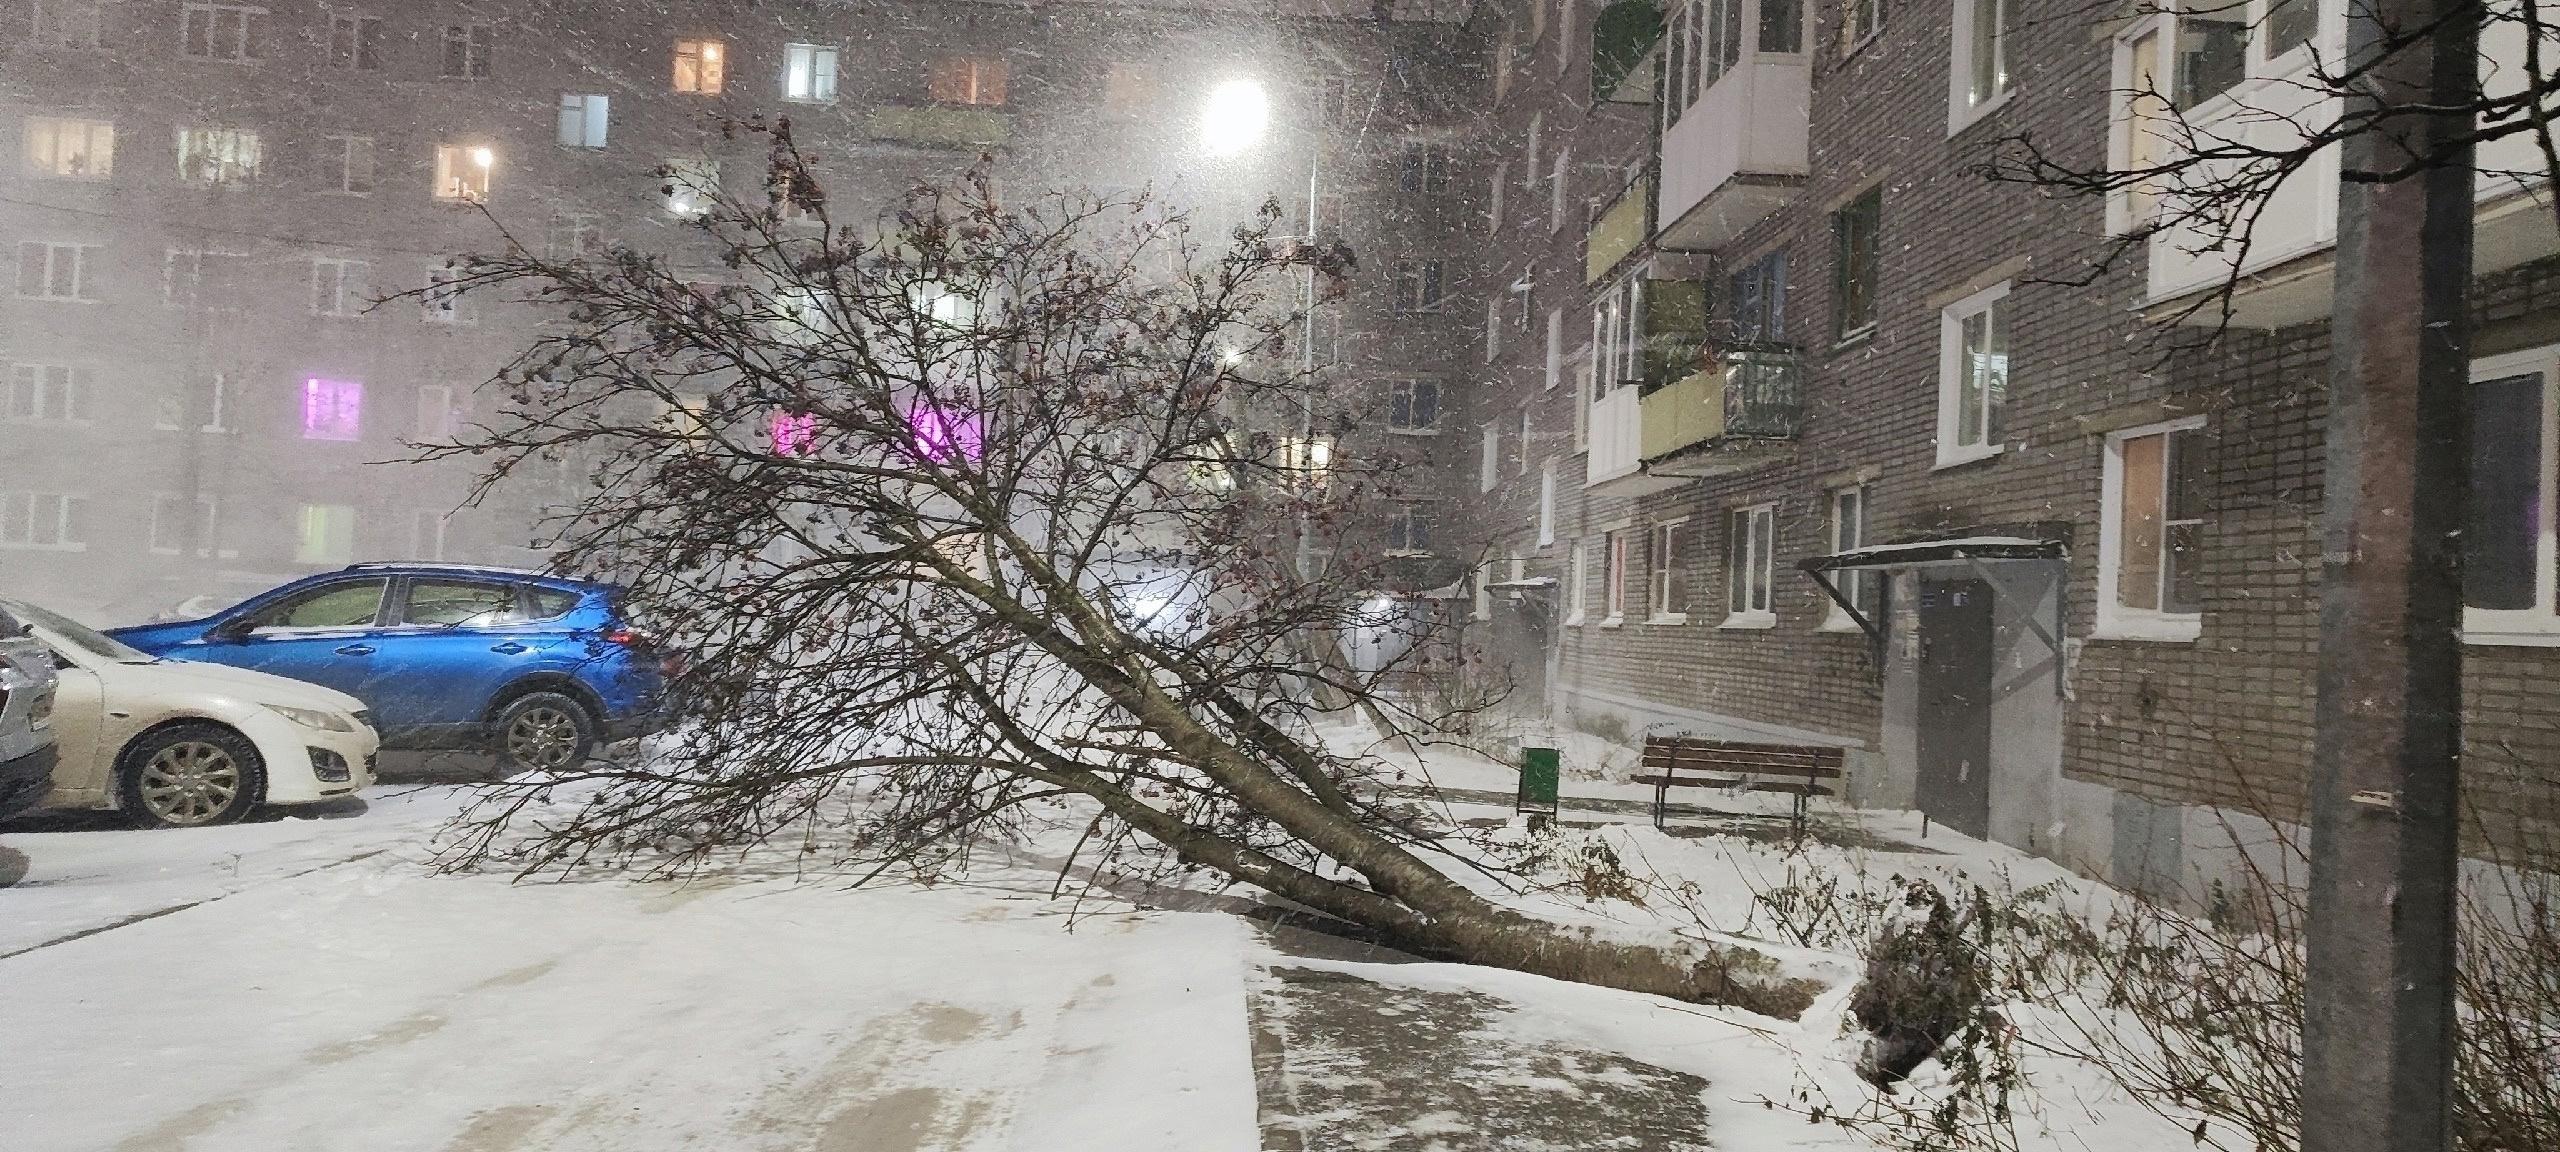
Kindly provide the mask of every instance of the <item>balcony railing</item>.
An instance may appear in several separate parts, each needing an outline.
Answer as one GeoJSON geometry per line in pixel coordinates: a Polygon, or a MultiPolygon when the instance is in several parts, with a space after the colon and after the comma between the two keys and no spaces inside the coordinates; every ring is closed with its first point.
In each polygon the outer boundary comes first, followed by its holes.
{"type": "Polygon", "coordinates": [[[1586,235],[1586,283],[1597,281],[1642,244],[1650,233],[1652,199],[1655,183],[1651,173],[1647,172],[1626,187],[1609,207],[1593,220],[1586,235]]]}
{"type": "Polygon", "coordinates": [[[1792,440],[1798,432],[1801,412],[1800,363],[1792,350],[1759,350],[1727,353],[1720,362],[1642,396],[1640,404],[1640,459],[1648,464],[1701,445],[1720,445],[1730,441],[1792,440]]]}
{"type": "Polygon", "coordinates": [[[943,147],[996,146],[1004,144],[1010,136],[1013,114],[1000,108],[946,105],[917,105],[913,106],[884,106],[873,109],[867,117],[867,130],[870,137],[943,147]]]}

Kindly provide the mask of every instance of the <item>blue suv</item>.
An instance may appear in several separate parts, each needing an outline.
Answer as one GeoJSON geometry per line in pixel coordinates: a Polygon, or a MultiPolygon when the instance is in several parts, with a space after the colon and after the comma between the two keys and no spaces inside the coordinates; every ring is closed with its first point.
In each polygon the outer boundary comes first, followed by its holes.
{"type": "Polygon", "coordinates": [[[336,688],[364,700],[386,748],[487,748],[516,770],[552,770],[582,764],[598,744],[640,735],[659,726],[672,662],[621,620],[619,587],[516,570],[430,563],[360,564],[286,584],[203,619],[114,630],[114,637],[154,655],[255,669],[336,688]]]}

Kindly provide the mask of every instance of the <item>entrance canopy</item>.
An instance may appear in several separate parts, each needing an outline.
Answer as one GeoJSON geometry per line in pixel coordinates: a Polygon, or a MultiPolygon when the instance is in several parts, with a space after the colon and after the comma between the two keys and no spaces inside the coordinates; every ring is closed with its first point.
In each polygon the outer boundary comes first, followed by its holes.
{"type": "Polygon", "coordinates": [[[2066,548],[2061,541],[2010,536],[1981,536],[1865,546],[1799,562],[1800,569],[1809,573],[1964,564],[1977,561],[2062,559],[2066,548]]]}

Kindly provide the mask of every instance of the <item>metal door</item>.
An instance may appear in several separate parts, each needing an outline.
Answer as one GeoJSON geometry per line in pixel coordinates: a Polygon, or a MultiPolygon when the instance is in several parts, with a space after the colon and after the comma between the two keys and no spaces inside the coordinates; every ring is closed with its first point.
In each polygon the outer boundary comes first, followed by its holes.
{"type": "Polygon", "coordinates": [[[1553,600],[1541,589],[1535,589],[1499,604],[1493,629],[1495,662],[1509,701],[1515,706],[1543,707],[1549,690],[1550,651],[1553,646],[1553,600]]]}
{"type": "Polygon", "coordinates": [[[1986,581],[1922,582],[1919,619],[1920,636],[1917,791],[1919,807],[1933,820],[1969,836],[1988,838],[1993,678],[1993,590],[1986,581]]]}

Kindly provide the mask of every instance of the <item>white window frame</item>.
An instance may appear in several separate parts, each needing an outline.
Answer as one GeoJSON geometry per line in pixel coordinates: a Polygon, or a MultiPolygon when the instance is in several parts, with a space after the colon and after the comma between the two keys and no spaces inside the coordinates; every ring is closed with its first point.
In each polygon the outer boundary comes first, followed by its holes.
{"type": "Polygon", "coordinates": [[[1439,379],[1430,377],[1411,377],[1390,380],[1387,431],[1394,434],[1412,436],[1438,436],[1443,399],[1439,379]],[[1417,423],[1412,418],[1418,399],[1427,392],[1430,397],[1431,421],[1417,423]],[[1395,403],[1400,397],[1403,401],[1407,417],[1400,423],[1395,415],[1395,403]]]}
{"type": "Polygon", "coordinates": [[[34,0],[29,40],[37,47],[94,50],[103,47],[103,3],[99,0],[34,0]]]}
{"type": "Polygon", "coordinates": [[[19,265],[17,272],[18,298],[56,302],[96,303],[100,299],[95,293],[96,270],[93,266],[103,248],[99,245],[45,240],[20,241],[16,249],[19,265]],[[45,264],[38,278],[42,291],[30,294],[22,291],[26,281],[25,262],[29,259],[31,250],[40,253],[45,264]],[[71,264],[71,293],[63,294],[53,291],[57,266],[67,250],[71,264]]]}
{"type": "Polygon", "coordinates": [[[186,59],[219,61],[243,64],[256,64],[263,60],[265,24],[270,15],[268,8],[252,5],[189,2],[182,6],[180,26],[181,52],[186,59]],[[223,46],[215,43],[215,24],[225,12],[240,19],[230,53],[222,51],[223,46]],[[206,21],[206,52],[194,52],[190,28],[200,12],[206,21]]]}
{"type": "Polygon", "coordinates": [[[449,531],[453,514],[437,509],[420,509],[412,512],[410,558],[422,561],[442,561],[448,559],[449,531]]]}
{"type": "Polygon", "coordinates": [[[485,204],[494,186],[495,149],[489,145],[483,144],[437,144],[435,155],[435,179],[432,188],[433,197],[441,204],[485,204]]]}
{"type": "Polygon", "coordinates": [[[1561,146],[1557,149],[1550,179],[1550,235],[1562,232],[1565,225],[1567,205],[1571,183],[1570,146],[1561,146]]]}
{"type": "Polygon", "coordinates": [[[343,133],[330,135],[324,138],[335,143],[339,185],[331,194],[354,196],[369,196],[378,187],[379,165],[375,137],[343,133]],[[362,188],[356,187],[354,162],[360,146],[364,160],[362,188]]]}
{"type": "Polygon", "coordinates": [[[1499,298],[1490,296],[1485,300],[1484,329],[1485,335],[1484,358],[1487,364],[1495,362],[1501,354],[1501,329],[1502,321],[1499,298]]]}
{"type": "Polygon", "coordinates": [[[167,537],[169,515],[181,504],[193,504],[197,542],[191,553],[198,558],[237,558],[237,549],[221,547],[219,501],[215,495],[165,492],[154,492],[148,538],[149,551],[156,555],[175,556],[188,553],[181,524],[179,535],[167,537]]]}
{"type": "Polygon", "coordinates": [[[783,98],[795,103],[832,104],[837,98],[840,52],[839,45],[802,42],[785,44],[784,59],[783,98]]]}
{"type": "Polygon", "coordinates": [[[688,219],[700,217],[710,210],[719,191],[720,167],[718,160],[695,157],[669,158],[663,165],[665,193],[662,206],[669,215],[688,219]]]}
{"type": "Polygon", "coordinates": [[[238,187],[258,182],[263,165],[263,138],[256,129],[214,125],[180,125],[176,130],[180,181],[195,187],[238,187]]]}
{"type": "Polygon", "coordinates": [[[1564,358],[1564,309],[1552,308],[1547,312],[1543,389],[1551,391],[1558,387],[1562,379],[1564,358]]]}
{"type": "Polygon", "coordinates": [[[1682,590],[1681,604],[1675,609],[1670,603],[1671,577],[1676,566],[1678,544],[1687,523],[1687,516],[1654,521],[1647,526],[1647,549],[1646,624],[1651,625],[1679,625],[1688,623],[1686,586],[1682,590]]]}
{"type": "MultiPolygon", "coordinates": [[[[2156,117],[2174,123],[2176,21],[2173,13],[2159,12],[2133,23],[2117,34],[2111,48],[2109,168],[2120,172],[2132,169],[2137,133],[2156,117]],[[2151,89],[2148,93],[2138,88],[2136,46],[2147,36],[2154,38],[2151,89]]],[[[2109,191],[2106,203],[2106,227],[2110,234],[2121,235],[2150,225],[2148,218],[2157,210],[2158,190],[2147,187],[2131,186],[2109,191]]],[[[2158,145],[2165,156],[2168,143],[2158,145]]]]}
{"type": "Polygon", "coordinates": [[[70,364],[25,362],[8,364],[6,378],[0,378],[0,423],[85,426],[94,422],[96,405],[100,397],[94,369],[70,364]]]}
{"type": "Polygon", "coordinates": [[[1603,571],[1603,604],[1605,612],[1599,626],[1611,628],[1622,626],[1625,617],[1626,579],[1629,571],[1628,544],[1632,531],[1632,523],[1622,523],[1604,530],[1602,563],[1603,571]]]}
{"type": "Polygon", "coordinates": [[[1575,453],[1588,452],[1591,412],[1595,402],[1592,368],[1587,360],[1576,367],[1575,394],[1571,407],[1574,415],[1572,448],[1575,453]]]}
{"type": "Polygon", "coordinates": [[[692,95],[719,96],[725,91],[726,43],[722,38],[702,36],[681,36],[674,41],[670,83],[673,91],[692,95]]]}
{"type": "Polygon", "coordinates": [[[2008,33],[2015,30],[2014,18],[2007,9],[2020,0],[1951,0],[1952,8],[1948,87],[1948,121],[1947,134],[1951,137],[2005,105],[2017,91],[2018,78],[2008,33]],[[1971,97],[1971,75],[1974,63],[1972,42],[1975,6],[1988,3],[2000,14],[2004,25],[1994,38],[1993,47],[1999,58],[1998,73],[2003,84],[1998,91],[1977,103],[1971,97]]]}
{"type": "Polygon", "coordinates": [[[1478,492],[1490,492],[1496,487],[1499,479],[1499,469],[1502,433],[1499,424],[1489,421],[1481,426],[1480,437],[1480,462],[1478,482],[1478,492]]]}
{"type": "Polygon", "coordinates": [[[1499,235],[1504,222],[1507,189],[1510,161],[1498,161],[1492,173],[1489,195],[1488,220],[1488,235],[1499,235]]]}
{"type": "Polygon", "coordinates": [[[2534,371],[2542,376],[2542,414],[2539,506],[2544,512],[2537,531],[2535,584],[2537,601],[2533,608],[2507,610],[2471,608],[2465,600],[2462,634],[2467,644],[2560,647],[2560,602],[2555,602],[2555,583],[2560,583],[2560,513],[2551,502],[2560,489],[2560,414],[2560,344],[2474,360],[2469,376],[2473,384],[2534,371]]]}
{"type": "MultiPolygon", "coordinates": [[[[1833,487],[1826,492],[1824,506],[1826,539],[1829,552],[1835,554],[1867,545],[1872,489],[1866,482],[1833,487]],[[1843,530],[1847,526],[1842,511],[1843,499],[1852,496],[1856,499],[1857,514],[1854,534],[1843,530]]],[[[1874,597],[1858,593],[1878,586],[1883,574],[1872,569],[1834,571],[1832,575],[1852,600],[1860,601],[1858,608],[1872,620],[1878,605],[1869,601],[1874,597]]],[[[1825,617],[1817,630],[1828,632],[1862,632],[1855,618],[1836,600],[1826,595],[1828,606],[1825,617]]]]}
{"type": "Polygon", "coordinates": [[[1447,299],[1447,260],[1435,257],[1418,257],[1397,260],[1393,266],[1394,284],[1393,310],[1398,314],[1434,314],[1440,312],[1447,299]]]}
{"type": "Polygon", "coordinates": [[[1575,540],[1568,549],[1568,587],[1567,614],[1562,623],[1566,626],[1579,626],[1585,623],[1586,615],[1588,572],[1588,547],[1582,540],[1575,540]]]}
{"type": "Polygon", "coordinates": [[[1534,444],[1533,407],[1524,403],[1518,409],[1517,443],[1513,458],[1514,463],[1513,476],[1526,476],[1534,444]]]}
{"type": "Polygon", "coordinates": [[[1479,621],[1490,621],[1492,614],[1492,594],[1490,586],[1494,578],[1495,560],[1488,558],[1482,561],[1475,575],[1472,592],[1472,619],[1479,621]]]}
{"type": "Polygon", "coordinates": [[[468,280],[468,273],[457,267],[438,265],[429,268],[426,291],[419,297],[425,318],[430,323],[467,326],[477,323],[476,302],[467,297],[467,287],[456,287],[468,280]]]}
{"type": "Polygon", "coordinates": [[[1624,276],[1593,304],[1593,333],[1589,359],[1595,385],[1584,402],[1596,402],[1600,395],[1638,384],[1644,371],[1643,348],[1644,308],[1647,303],[1642,269],[1624,276]]]}
{"type": "Polygon", "coordinates": [[[1727,616],[1718,627],[1730,629],[1770,629],[1776,626],[1775,554],[1778,549],[1775,520],[1777,507],[1772,501],[1730,508],[1727,516],[1726,587],[1727,616]],[[1764,552],[1759,525],[1763,520],[1768,524],[1767,545],[1764,552]],[[1735,539],[1735,521],[1743,521],[1738,547],[1735,539]],[[1743,590],[1739,607],[1735,602],[1736,581],[1743,590]],[[1756,599],[1766,607],[1751,607],[1756,599]]]}
{"type": "Polygon", "coordinates": [[[116,136],[114,121],[73,116],[29,115],[22,120],[22,155],[26,171],[44,179],[91,182],[111,180],[116,136]],[[77,136],[77,151],[67,154],[63,146],[65,138],[77,136]],[[65,163],[74,154],[84,162],[74,167],[65,163]]]}
{"type": "Polygon", "coordinates": [[[76,528],[87,503],[85,494],[30,491],[0,491],[0,549],[35,551],[85,551],[89,545],[76,528]],[[46,539],[39,541],[33,526],[49,518],[51,527],[46,539]],[[24,524],[27,534],[22,538],[12,539],[6,535],[17,524],[24,524]],[[46,509],[51,512],[50,518],[42,515],[46,509]]]}
{"type": "MultiPolygon", "coordinates": [[[[2122,558],[2122,522],[2125,509],[2123,454],[2125,442],[2168,433],[2191,432],[2204,428],[2205,417],[2198,415],[2109,432],[2105,438],[2099,528],[2097,609],[2093,638],[2192,644],[2200,636],[2202,614],[2169,612],[2129,607],[2118,603],[2118,571],[2122,558]]],[[[2173,479],[2174,470],[2164,462],[2163,484],[2173,479]]]]}
{"type": "Polygon", "coordinates": [[[1995,437],[1988,425],[1988,391],[1983,392],[1984,416],[1983,443],[1971,445],[1959,443],[1963,415],[1961,401],[1966,367],[1962,354],[1964,324],[1976,315],[1995,314],[2004,332],[2001,374],[2005,395],[2014,385],[2015,336],[2006,302],[2011,293],[2011,284],[2005,281],[1961,299],[1942,310],[1935,467],[1946,468],[1998,456],[2006,450],[2006,435],[1995,437]]]}
{"type": "Polygon", "coordinates": [[[1559,461],[1550,455],[1541,462],[1536,523],[1537,527],[1536,538],[1537,546],[1543,549],[1554,544],[1556,540],[1555,524],[1559,461]]]}
{"type": "Polygon", "coordinates": [[[608,146],[610,123],[610,98],[608,94],[563,91],[559,99],[554,143],[561,148],[584,150],[603,150],[608,146]]]}
{"type": "Polygon", "coordinates": [[[465,409],[459,401],[465,394],[448,384],[427,384],[417,388],[415,438],[417,443],[430,444],[449,442],[454,438],[465,415],[465,409]]]}
{"type": "Polygon", "coordinates": [[[363,316],[370,304],[371,265],[365,261],[334,257],[314,257],[311,264],[311,313],[316,316],[349,318],[363,316]],[[354,270],[354,299],[350,299],[349,270],[354,270]]]}
{"type": "Polygon", "coordinates": [[[1416,557],[1432,555],[1428,539],[1430,518],[1427,505],[1421,502],[1407,501],[1397,504],[1389,513],[1389,538],[1385,554],[1390,557],[1416,557]],[[1419,522],[1425,525],[1423,547],[1414,547],[1414,525],[1419,522]],[[1395,536],[1402,534],[1404,543],[1396,544],[1395,536]]]}

